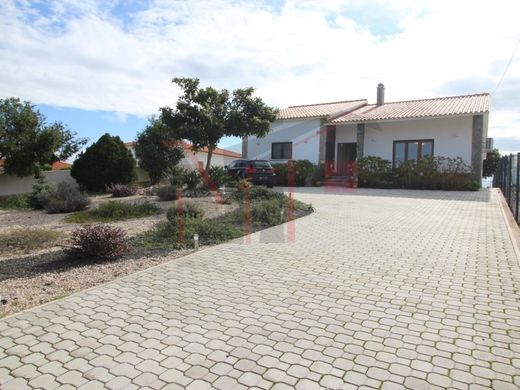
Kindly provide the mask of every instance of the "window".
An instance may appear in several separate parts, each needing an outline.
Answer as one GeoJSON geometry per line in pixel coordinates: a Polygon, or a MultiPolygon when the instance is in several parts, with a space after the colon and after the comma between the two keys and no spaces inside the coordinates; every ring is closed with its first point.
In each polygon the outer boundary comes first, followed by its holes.
{"type": "Polygon", "coordinates": [[[416,140],[398,141],[394,141],[393,158],[393,162],[394,166],[395,166],[404,161],[411,160],[416,160],[425,157],[434,155],[433,154],[434,141],[430,139],[431,140],[416,140]]]}
{"type": "Polygon", "coordinates": [[[278,143],[272,143],[272,150],[271,159],[292,159],[292,142],[282,142],[278,143]]]}

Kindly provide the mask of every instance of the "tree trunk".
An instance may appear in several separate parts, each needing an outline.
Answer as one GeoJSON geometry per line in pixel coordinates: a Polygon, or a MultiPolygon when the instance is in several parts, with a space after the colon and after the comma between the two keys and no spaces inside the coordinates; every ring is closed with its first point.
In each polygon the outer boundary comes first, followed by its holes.
{"type": "Polygon", "coordinates": [[[205,169],[208,174],[211,162],[212,155],[215,148],[215,146],[209,146],[208,149],[207,158],[206,167],[205,169]]]}

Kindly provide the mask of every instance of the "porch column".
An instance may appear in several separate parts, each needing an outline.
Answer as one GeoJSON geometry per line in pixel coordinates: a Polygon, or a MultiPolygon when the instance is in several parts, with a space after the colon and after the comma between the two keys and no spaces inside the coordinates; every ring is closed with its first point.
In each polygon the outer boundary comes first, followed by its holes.
{"type": "Polygon", "coordinates": [[[479,181],[482,179],[482,173],[483,163],[482,159],[483,147],[483,115],[473,115],[472,136],[471,163],[472,173],[475,179],[479,181]]]}
{"type": "Polygon", "coordinates": [[[318,163],[321,164],[325,164],[326,156],[326,142],[327,130],[327,126],[325,126],[326,121],[325,119],[321,119],[320,123],[319,136],[319,152],[318,163]]]}
{"type": "Polygon", "coordinates": [[[365,128],[365,124],[363,123],[358,123],[357,126],[357,152],[356,150],[357,159],[362,158],[364,155],[364,148],[365,128]]]}

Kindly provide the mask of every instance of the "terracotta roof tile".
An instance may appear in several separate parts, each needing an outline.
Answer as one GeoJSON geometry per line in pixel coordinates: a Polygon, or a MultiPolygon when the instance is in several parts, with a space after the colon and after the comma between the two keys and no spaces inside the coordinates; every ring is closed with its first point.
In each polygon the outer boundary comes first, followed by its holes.
{"type": "Polygon", "coordinates": [[[489,111],[489,94],[483,93],[484,94],[467,95],[397,102],[389,102],[379,106],[372,104],[363,107],[330,120],[330,124],[357,122],[389,120],[456,115],[483,113],[489,111]]]}
{"type": "Polygon", "coordinates": [[[363,99],[362,100],[344,101],[327,103],[293,106],[283,109],[278,112],[277,119],[296,119],[317,117],[315,118],[323,117],[327,117],[326,118],[346,113],[350,111],[354,110],[367,104],[367,100],[363,99]]]}

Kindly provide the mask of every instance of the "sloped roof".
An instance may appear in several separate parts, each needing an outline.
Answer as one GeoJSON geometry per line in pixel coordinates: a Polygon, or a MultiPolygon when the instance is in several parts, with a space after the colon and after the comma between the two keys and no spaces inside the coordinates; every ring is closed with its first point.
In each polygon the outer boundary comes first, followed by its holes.
{"type": "Polygon", "coordinates": [[[480,94],[457,96],[427,99],[385,103],[380,106],[374,104],[370,104],[330,120],[330,124],[334,124],[384,120],[393,120],[415,118],[432,117],[484,113],[489,111],[489,93],[480,94]]]}
{"type": "Polygon", "coordinates": [[[291,106],[281,110],[278,112],[277,119],[290,119],[313,118],[311,117],[320,118],[322,117],[327,118],[346,113],[363,106],[367,104],[367,100],[363,99],[358,100],[345,101],[326,103],[305,105],[291,106]]]}
{"type": "MultiPolygon", "coordinates": [[[[243,156],[239,153],[237,153],[226,149],[218,148],[218,147],[213,151],[213,155],[219,155],[229,157],[240,158],[243,156]]],[[[192,149],[192,145],[188,143],[183,143],[183,146],[184,150],[188,150],[191,151],[192,149]]],[[[127,148],[132,148],[135,146],[135,142],[128,142],[124,144],[127,148]]],[[[203,148],[198,151],[201,152],[207,153],[207,148],[203,148]]]]}

